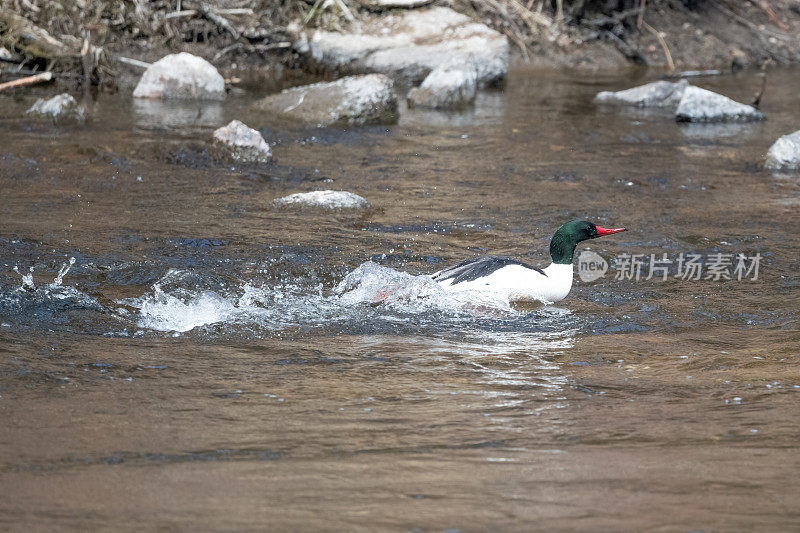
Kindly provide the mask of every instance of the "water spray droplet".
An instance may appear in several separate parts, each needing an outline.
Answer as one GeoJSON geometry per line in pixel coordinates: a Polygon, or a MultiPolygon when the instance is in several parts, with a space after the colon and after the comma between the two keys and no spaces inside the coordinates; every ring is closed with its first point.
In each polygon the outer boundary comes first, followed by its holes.
{"type": "Polygon", "coordinates": [[[63,265],[59,271],[58,275],[55,277],[52,286],[61,286],[64,277],[68,272],[72,266],[76,261],[75,257],[71,257],[68,262],[63,265]]]}

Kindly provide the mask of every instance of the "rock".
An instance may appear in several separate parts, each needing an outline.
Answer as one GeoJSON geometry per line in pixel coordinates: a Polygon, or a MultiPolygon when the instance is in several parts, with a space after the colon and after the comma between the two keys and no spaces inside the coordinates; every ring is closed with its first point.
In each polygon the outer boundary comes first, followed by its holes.
{"type": "Polygon", "coordinates": [[[642,107],[664,107],[677,106],[681,99],[688,84],[687,80],[683,79],[677,82],[659,81],[625,90],[615,92],[605,91],[598,93],[594,99],[595,103],[610,104],[632,105],[642,107]]]}
{"type": "Polygon", "coordinates": [[[268,96],[255,104],[258,109],[287,116],[308,123],[324,126],[335,124],[353,125],[393,123],[397,121],[397,98],[392,80],[381,74],[345,77],[333,82],[319,83],[286,89],[280,93],[268,96]]]}
{"type": "Polygon", "coordinates": [[[509,46],[506,37],[483,24],[473,22],[467,17],[445,7],[407,11],[397,15],[368,17],[354,33],[343,33],[317,30],[305,42],[302,37],[297,49],[304,50],[319,64],[343,73],[377,72],[387,74],[411,84],[420,83],[432,70],[458,65],[464,70],[475,70],[478,84],[483,85],[505,78],[507,69],[509,46]]]}
{"type": "Polygon", "coordinates": [[[459,69],[438,69],[431,72],[418,88],[411,89],[408,94],[408,101],[410,106],[427,107],[441,109],[448,109],[461,108],[473,103],[476,95],[476,75],[474,71],[459,69]]]}
{"type": "Polygon", "coordinates": [[[23,59],[18,55],[9,51],[7,48],[0,46],[0,60],[8,62],[17,62],[23,59]]]}
{"type": "Polygon", "coordinates": [[[689,86],[685,90],[676,111],[676,120],[680,122],[740,122],[762,120],[766,117],[759,111],[751,106],[739,103],[722,95],[694,86],[689,86]]]}
{"type": "Polygon", "coordinates": [[[273,200],[274,207],[320,208],[336,210],[339,209],[358,209],[369,208],[371,204],[364,198],[351,192],[341,191],[326,190],[303,193],[298,193],[273,200]]]}
{"type": "Polygon", "coordinates": [[[71,123],[83,124],[85,121],[85,115],[84,110],[71,95],[64,93],[48,99],[38,99],[31,108],[27,110],[26,114],[37,116],[50,118],[57,123],[71,123]]]}
{"type": "Polygon", "coordinates": [[[224,79],[210,63],[203,59],[188,53],[182,53],[167,55],[151,65],[144,73],[135,89],[133,94],[134,98],[195,99],[221,100],[225,98],[225,86],[224,79]]]}
{"type": "Polygon", "coordinates": [[[218,159],[229,158],[241,162],[267,163],[272,159],[270,147],[258,131],[249,127],[237,120],[233,120],[229,124],[214,131],[212,152],[218,159]]]}
{"type": "Polygon", "coordinates": [[[774,170],[793,170],[800,169],[800,130],[795,132],[781,137],[772,145],[767,154],[766,168],[774,170]]]}

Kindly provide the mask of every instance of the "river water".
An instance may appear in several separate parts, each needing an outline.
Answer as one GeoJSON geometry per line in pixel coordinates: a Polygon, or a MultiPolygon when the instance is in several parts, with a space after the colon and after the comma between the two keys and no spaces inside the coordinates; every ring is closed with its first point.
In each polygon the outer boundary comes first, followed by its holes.
{"type": "MultiPolygon", "coordinates": [[[[775,138],[800,128],[799,70],[770,71],[762,108],[770,119],[762,123],[719,126],[676,124],[668,112],[598,108],[590,100],[598,90],[621,89],[653,79],[640,72],[593,76],[515,69],[503,91],[482,92],[473,111],[453,114],[403,109],[397,126],[317,130],[260,116],[249,109],[257,90],[201,106],[134,102],[124,93],[88,101],[91,121],[81,128],[30,121],[22,113],[47,88],[0,96],[0,525],[7,530],[56,529],[407,531],[653,530],[662,531],[784,531],[800,528],[800,177],[763,170],[763,156],[775,138]],[[519,306],[447,295],[422,275],[478,254],[508,255],[546,266],[548,239],[558,225],[576,217],[629,231],[581,245],[612,263],[605,276],[591,283],[577,280],[569,297],[555,306],[519,306]],[[276,163],[258,166],[216,164],[205,144],[213,129],[235,118],[261,130],[273,147],[276,163]],[[356,213],[275,210],[270,203],[278,196],[317,189],[349,190],[367,198],[374,208],[356,213]],[[758,274],[706,280],[715,253],[760,259],[758,274]],[[623,266],[632,255],[672,259],[666,276],[636,277],[623,266]],[[677,263],[680,256],[701,255],[702,279],[684,279],[677,263]],[[388,285],[393,298],[377,304],[371,298],[388,285]]],[[[761,85],[755,74],[694,80],[741,101],[748,101],[761,85]]]]}

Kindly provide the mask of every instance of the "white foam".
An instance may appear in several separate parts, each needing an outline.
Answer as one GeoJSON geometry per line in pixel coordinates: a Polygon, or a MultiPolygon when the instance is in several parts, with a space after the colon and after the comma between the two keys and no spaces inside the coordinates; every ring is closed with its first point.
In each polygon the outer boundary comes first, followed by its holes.
{"type": "Polygon", "coordinates": [[[185,301],[175,296],[158,291],[152,297],[144,300],[141,304],[139,326],[162,331],[169,331],[186,332],[198,327],[230,320],[237,310],[233,304],[221,296],[211,291],[206,291],[196,295],[185,301]]]}

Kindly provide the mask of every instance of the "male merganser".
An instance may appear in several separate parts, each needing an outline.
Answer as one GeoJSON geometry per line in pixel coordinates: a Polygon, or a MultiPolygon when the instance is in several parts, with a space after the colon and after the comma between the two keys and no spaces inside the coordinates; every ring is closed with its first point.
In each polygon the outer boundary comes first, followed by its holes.
{"type": "Polygon", "coordinates": [[[550,242],[550,254],[553,262],[543,270],[508,257],[485,257],[470,259],[456,265],[434,273],[431,277],[448,291],[465,291],[470,290],[503,294],[511,301],[529,301],[534,300],[549,303],[557,302],[565,298],[570,291],[573,279],[573,257],[577,244],[582,241],[625,231],[626,228],[605,229],[587,221],[574,220],[564,224],[557,229],[550,242]]]}

